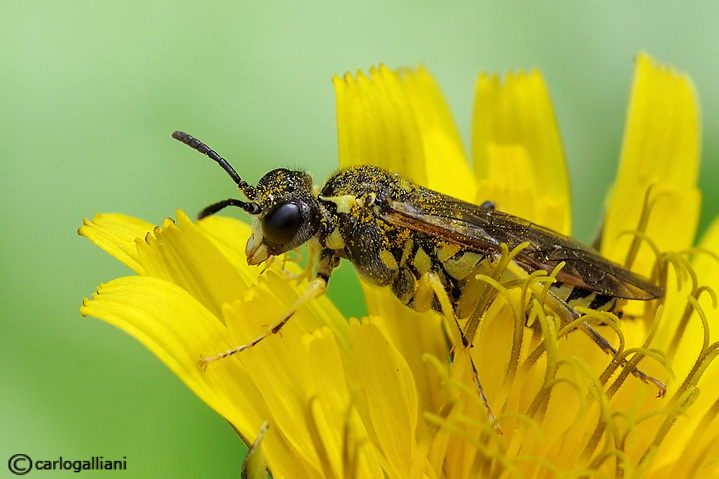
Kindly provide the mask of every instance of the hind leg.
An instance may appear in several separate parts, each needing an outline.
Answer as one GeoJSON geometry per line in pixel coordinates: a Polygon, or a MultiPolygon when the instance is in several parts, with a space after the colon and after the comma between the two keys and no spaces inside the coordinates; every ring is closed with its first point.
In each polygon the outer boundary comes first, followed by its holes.
{"type": "MultiPolygon", "coordinates": [[[[582,316],[564,301],[556,296],[551,291],[546,291],[546,295],[542,285],[534,283],[529,286],[532,293],[539,298],[544,298],[544,305],[551,311],[558,316],[565,325],[571,323],[582,316]]],[[[583,320],[579,327],[594,342],[605,352],[616,357],[617,351],[607,340],[586,322],[583,320]]],[[[636,367],[631,370],[632,375],[644,382],[654,384],[658,389],[657,397],[663,397],[666,392],[666,385],[655,378],[648,375],[636,367]]],[[[510,262],[506,269],[519,278],[526,278],[527,274],[520,266],[513,262],[510,262]]],[[[622,366],[626,367],[629,361],[623,358],[622,366]]]]}
{"type": "MultiPolygon", "coordinates": [[[[564,324],[568,324],[580,317],[580,314],[565,302],[549,291],[546,296],[545,303],[550,309],[558,315],[564,324]]],[[[609,342],[609,341],[587,323],[584,320],[579,327],[590,339],[606,353],[613,356],[617,356],[617,351],[609,342]]],[[[658,388],[657,397],[663,397],[666,392],[666,385],[662,382],[653,377],[648,375],[635,366],[630,373],[645,383],[650,383],[658,388]]],[[[629,362],[626,358],[622,360],[622,366],[626,368],[629,362]]]]}

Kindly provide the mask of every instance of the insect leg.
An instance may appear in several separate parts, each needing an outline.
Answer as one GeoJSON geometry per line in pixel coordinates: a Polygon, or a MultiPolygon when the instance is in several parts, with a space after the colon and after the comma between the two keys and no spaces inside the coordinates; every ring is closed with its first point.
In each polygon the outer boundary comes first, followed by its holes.
{"type": "MultiPolygon", "coordinates": [[[[549,290],[547,297],[549,303],[549,307],[558,314],[566,325],[580,317],[579,313],[576,311],[564,301],[557,297],[549,290]]],[[[602,349],[606,353],[615,357],[618,351],[598,332],[584,321],[579,325],[580,329],[602,349]]],[[[641,380],[641,382],[654,384],[658,389],[657,397],[664,397],[667,388],[665,384],[653,377],[648,375],[636,367],[631,370],[631,374],[641,380]]],[[[625,357],[621,362],[622,367],[626,367],[629,362],[625,357]]]]}
{"type": "MultiPolygon", "coordinates": [[[[553,294],[551,290],[544,296],[542,286],[535,284],[531,284],[530,288],[536,297],[545,297],[544,302],[547,308],[557,315],[564,324],[568,324],[579,318],[580,314],[560,298],[553,294]]],[[[617,352],[606,339],[590,326],[587,322],[583,321],[579,327],[586,334],[604,351],[608,354],[616,356],[617,352]]],[[[666,385],[662,382],[648,375],[635,366],[630,373],[646,383],[653,383],[658,389],[657,397],[663,397],[666,392],[666,385]]],[[[510,262],[506,268],[518,277],[526,277],[526,272],[514,262],[510,262]]],[[[628,365],[628,360],[622,359],[622,367],[628,365]]]]}
{"type": "Polygon", "coordinates": [[[323,250],[321,254],[316,277],[309,283],[307,288],[303,294],[289,306],[276,322],[269,326],[266,331],[248,343],[209,357],[202,356],[197,365],[204,370],[209,363],[231,356],[253,347],[266,338],[278,333],[301,306],[310,301],[323,295],[327,288],[327,284],[332,271],[339,263],[339,258],[330,250],[323,250]]]}
{"type": "MultiPolygon", "coordinates": [[[[584,321],[581,326],[582,330],[604,351],[609,355],[616,356],[617,350],[600,334],[584,321]]],[[[631,370],[631,374],[632,374],[643,382],[649,384],[649,383],[653,384],[658,388],[657,397],[663,397],[666,393],[667,386],[662,382],[653,377],[648,375],[636,367],[631,370]]],[[[622,360],[622,366],[626,367],[629,361],[626,358],[622,360]]]]}
{"type": "Polygon", "coordinates": [[[435,296],[439,301],[443,314],[447,317],[451,317],[458,330],[462,344],[462,349],[467,356],[471,368],[472,378],[477,390],[486,410],[488,418],[497,432],[501,434],[501,430],[495,421],[496,419],[492,412],[480,381],[478,372],[470,353],[470,345],[458,320],[455,314],[444,286],[437,274],[430,271],[422,275],[419,280],[415,294],[414,301],[416,310],[421,311],[429,309],[435,296]]]}
{"type": "MultiPolygon", "coordinates": [[[[282,264],[283,270],[283,274],[289,279],[300,281],[311,278],[314,268],[314,264],[320,252],[320,245],[316,240],[312,239],[308,245],[308,261],[303,271],[298,274],[292,273],[285,269],[285,263],[288,261],[295,261],[294,259],[288,259],[286,256],[282,264]]],[[[296,261],[300,262],[302,258],[298,258],[296,261]]],[[[296,254],[300,255],[298,248],[296,254]]]]}

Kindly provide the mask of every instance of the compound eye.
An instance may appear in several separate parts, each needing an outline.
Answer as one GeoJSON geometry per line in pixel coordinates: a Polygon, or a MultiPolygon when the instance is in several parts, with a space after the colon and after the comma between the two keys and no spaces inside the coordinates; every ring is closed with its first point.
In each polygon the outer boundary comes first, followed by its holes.
{"type": "Polygon", "coordinates": [[[261,224],[263,236],[271,243],[278,244],[285,244],[291,242],[295,236],[302,222],[302,214],[299,204],[289,202],[279,205],[269,212],[263,219],[261,224]]]}

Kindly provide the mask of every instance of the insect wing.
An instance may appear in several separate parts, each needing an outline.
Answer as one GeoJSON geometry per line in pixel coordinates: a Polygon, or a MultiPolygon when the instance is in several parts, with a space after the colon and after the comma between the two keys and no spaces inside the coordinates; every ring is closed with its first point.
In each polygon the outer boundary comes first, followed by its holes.
{"type": "Polygon", "coordinates": [[[529,244],[513,259],[526,271],[543,270],[550,274],[561,261],[566,263],[555,279],[561,282],[600,294],[626,299],[649,300],[663,296],[661,288],[603,257],[593,249],[571,238],[523,219],[485,207],[472,204],[425,189],[420,188],[399,202],[385,197],[380,215],[387,222],[429,235],[480,252],[500,252],[502,242],[511,250],[525,242],[529,244]]]}

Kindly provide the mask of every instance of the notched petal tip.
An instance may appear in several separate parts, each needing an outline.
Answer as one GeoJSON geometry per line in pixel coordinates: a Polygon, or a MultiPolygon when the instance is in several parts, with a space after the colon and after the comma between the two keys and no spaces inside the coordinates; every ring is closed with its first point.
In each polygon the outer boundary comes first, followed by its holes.
{"type": "MultiPolygon", "coordinates": [[[[697,99],[693,84],[687,75],[655,62],[645,54],[639,54],[637,58],[630,101],[627,112],[620,164],[615,186],[607,202],[608,206],[602,241],[602,251],[612,259],[621,261],[628,246],[617,241],[620,231],[635,229],[641,212],[642,198],[650,185],[654,185],[654,191],[663,195],[657,202],[645,232],[654,239],[661,250],[681,250],[692,246],[699,218],[700,196],[697,183],[700,154],[700,117],[697,99]]],[[[639,263],[650,263],[640,257],[649,255],[646,251],[639,257],[639,263]]]]}
{"type": "MultiPolygon", "coordinates": [[[[82,220],[83,224],[79,227],[77,231],[78,235],[87,237],[87,229],[92,226],[92,222],[86,218],[82,218],[84,219],[82,220]]],[[[98,213],[97,214],[96,212],[95,217],[97,217],[98,213]]]]}
{"type": "Polygon", "coordinates": [[[90,304],[91,299],[87,297],[85,297],[84,299],[83,297],[82,305],[80,309],[80,312],[83,317],[85,317],[89,316],[88,308],[89,302],[90,304]]]}
{"type": "Polygon", "coordinates": [[[475,172],[481,184],[489,185],[492,193],[505,192],[494,198],[499,204],[511,205],[504,210],[543,224],[566,234],[571,234],[571,209],[569,181],[559,132],[548,89],[540,72],[533,68],[529,71],[508,72],[502,80],[496,73],[480,73],[476,84],[472,135],[472,154],[475,172]],[[521,204],[514,199],[522,196],[526,198],[521,204]],[[556,213],[557,205],[562,205],[558,215],[548,213],[556,213]]]}
{"type": "Polygon", "coordinates": [[[335,78],[340,161],[342,167],[360,164],[373,164],[411,177],[423,185],[462,198],[471,199],[476,191],[476,185],[468,167],[462,143],[448,107],[436,83],[428,71],[422,68],[392,70],[383,64],[370,68],[367,75],[358,70],[354,79],[347,73],[344,82],[335,78]]]}
{"type": "Polygon", "coordinates": [[[145,270],[140,262],[135,244],[135,239],[144,236],[147,232],[152,230],[153,225],[144,221],[126,215],[109,213],[111,214],[96,214],[92,220],[83,219],[83,224],[78,230],[78,234],[89,239],[95,244],[108,253],[125,264],[138,274],[144,274],[145,270]]]}
{"type": "Polygon", "coordinates": [[[688,75],[653,61],[648,55],[640,54],[637,59],[630,102],[628,109],[620,170],[620,174],[633,173],[634,178],[645,185],[654,182],[667,181],[676,186],[694,186],[697,180],[700,150],[700,122],[698,102],[694,86],[688,75]]]}

